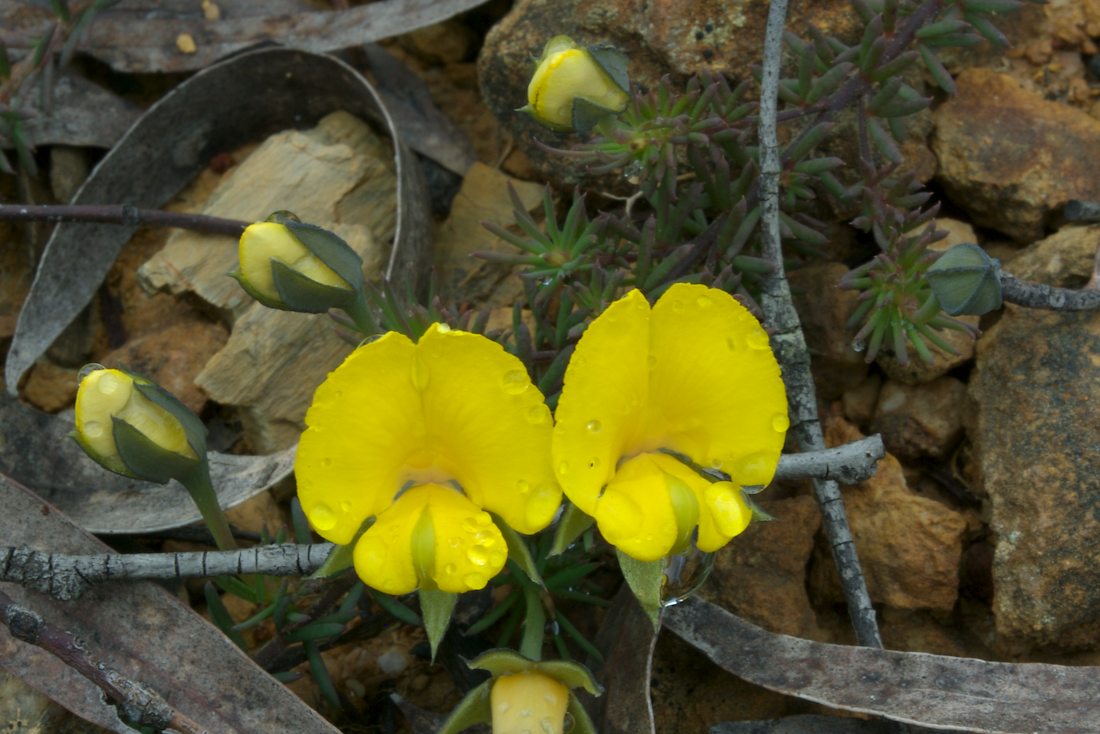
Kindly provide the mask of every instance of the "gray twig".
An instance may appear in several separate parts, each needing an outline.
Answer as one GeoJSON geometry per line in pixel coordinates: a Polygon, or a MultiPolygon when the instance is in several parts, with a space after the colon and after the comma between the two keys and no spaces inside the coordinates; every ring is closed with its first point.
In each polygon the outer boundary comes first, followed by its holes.
{"type": "Polygon", "coordinates": [[[781,457],[775,476],[778,480],[812,479],[821,480],[831,480],[848,485],[866,481],[874,474],[877,463],[886,454],[881,435],[876,434],[838,447],[792,454],[785,454],[781,457]]]}
{"type": "MultiPolygon", "coordinates": [[[[772,264],[773,271],[764,281],[761,303],[783,371],[791,406],[793,433],[803,450],[814,451],[825,448],[810,367],[809,353],[796,311],[791,300],[789,285],[785,276],[780,240],[779,207],[779,177],[781,172],[777,130],[777,95],[787,0],[772,0],[767,21],[763,61],[759,125],[761,146],[761,234],[764,258],[772,264]]],[[[837,482],[830,479],[816,479],[814,486],[835,563],[838,569],[853,626],[860,645],[882,647],[874,612],[862,573],[837,482]]]]}
{"type": "Polygon", "coordinates": [[[36,205],[0,204],[0,220],[17,221],[78,222],[95,222],[133,226],[170,227],[239,237],[249,222],[221,218],[206,215],[138,208],[130,205],[36,205]]]}
{"type": "Polygon", "coordinates": [[[60,629],[44,620],[40,615],[16,603],[0,590],[0,619],[8,628],[13,637],[46,650],[94,683],[118,706],[122,717],[132,723],[150,727],[158,731],[170,729],[187,734],[208,734],[206,729],[174,708],[157,693],[141,683],[128,678],[121,673],[96,660],[89,651],[88,644],[68,631],[60,629]]]}
{"type": "Polygon", "coordinates": [[[1100,310],[1100,289],[1093,287],[1078,289],[1061,288],[1044,284],[1020,280],[1001,270],[1000,279],[1003,300],[1025,307],[1061,311],[1100,310]]]}
{"type": "Polygon", "coordinates": [[[14,547],[0,548],[0,582],[13,582],[62,600],[76,599],[93,584],[119,579],[172,579],[250,574],[261,574],[287,576],[305,576],[319,569],[332,550],[332,543],[309,545],[284,544],[263,546],[237,551],[174,553],[65,555],[14,547]]]}

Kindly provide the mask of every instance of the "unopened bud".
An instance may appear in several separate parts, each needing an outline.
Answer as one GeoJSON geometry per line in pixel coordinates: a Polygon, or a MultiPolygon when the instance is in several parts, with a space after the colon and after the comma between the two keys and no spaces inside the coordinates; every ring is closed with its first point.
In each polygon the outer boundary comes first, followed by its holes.
{"type": "Polygon", "coordinates": [[[629,79],[626,72],[626,56],[619,51],[607,46],[580,47],[568,36],[560,35],[551,39],[546,45],[528,89],[528,104],[520,110],[527,112],[537,121],[555,131],[590,130],[600,119],[623,111],[629,100],[629,79]]]}

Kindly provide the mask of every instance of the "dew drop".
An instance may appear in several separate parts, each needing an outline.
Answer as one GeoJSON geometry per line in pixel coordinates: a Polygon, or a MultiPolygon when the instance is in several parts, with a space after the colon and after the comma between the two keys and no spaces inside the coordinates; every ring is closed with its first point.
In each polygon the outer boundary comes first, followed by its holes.
{"type": "Polygon", "coordinates": [[[732,478],[735,482],[744,486],[749,485],[759,485],[766,484],[774,474],[775,464],[770,454],[766,452],[758,452],[741,458],[736,462],[730,473],[732,478]]]}
{"type": "Polygon", "coordinates": [[[549,415],[548,411],[544,404],[538,404],[529,409],[526,413],[526,418],[527,422],[533,425],[541,425],[545,423],[549,415]]]}
{"type": "Polygon", "coordinates": [[[739,349],[739,345],[738,341],[736,337],[732,335],[727,336],[725,340],[727,348],[732,351],[736,351],[739,349]]]}
{"type": "Polygon", "coordinates": [[[326,504],[316,504],[308,514],[310,520],[313,525],[318,531],[323,532],[330,530],[336,525],[337,518],[335,513],[326,504]]]}
{"type": "Polygon", "coordinates": [[[464,584],[471,590],[475,590],[483,588],[487,581],[484,577],[476,573],[471,573],[466,575],[463,579],[464,584]]]}
{"type": "Polygon", "coordinates": [[[100,378],[96,384],[98,391],[104,395],[113,395],[122,385],[121,381],[115,374],[105,374],[100,378]]]}
{"type": "Polygon", "coordinates": [[[104,435],[104,429],[103,425],[95,421],[89,421],[84,424],[83,433],[87,438],[94,439],[104,435]]]}
{"type": "Polygon", "coordinates": [[[103,365],[96,363],[90,363],[83,366],[77,374],[78,383],[81,382],[93,372],[106,369],[103,365]]]}
{"type": "Polygon", "coordinates": [[[473,546],[467,550],[467,559],[473,564],[477,566],[485,566],[488,562],[488,554],[482,546],[473,546]]]}
{"type": "Polygon", "coordinates": [[[457,537],[451,537],[448,541],[449,546],[452,548],[459,548],[462,544],[462,540],[457,537]]]}
{"type": "Polygon", "coordinates": [[[321,459],[320,463],[322,467],[331,467],[333,463],[332,457],[325,457],[321,459]]]}
{"type": "Polygon", "coordinates": [[[505,555],[497,551],[489,553],[489,565],[494,568],[498,568],[502,567],[506,559],[505,555]]]}
{"type": "Polygon", "coordinates": [[[414,389],[421,392],[427,388],[430,380],[430,372],[427,366],[422,363],[420,359],[414,358],[411,368],[410,375],[410,381],[414,389]]]}
{"type": "Polygon", "coordinates": [[[490,516],[486,513],[482,512],[476,516],[475,521],[478,526],[486,527],[486,526],[490,525],[492,521],[490,516]]]}
{"type": "Polygon", "coordinates": [[[530,382],[525,371],[517,369],[506,372],[502,377],[501,383],[504,390],[507,394],[516,395],[523,393],[529,386],[530,382]]]}
{"type": "Polygon", "coordinates": [[[712,298],[708,295],[700,295],[696,300],[696,305],[701,309],[705,309],[709,308],[712,304],[712,298]]]}
{"type": "Polygon", "coordinates": [[[866,346],[865,342],[861,339],[854,339],[851,343],[851,347],[853,351],[857,353],[861,353],[865,350],[866,346]]]}
{"type": "Polygon", "coordinates": [[[774,415],[771,421],[772,428],[777,432],[784,432],[790,427],[790,421],[786,413],[780,413],[775,415],[774,415]]]}
{"type": "Polygon", "coordinates": [[[473,518],[468,517],[463,519],[462,523],[462,527],[465,532],[472,534],[477,532],[479,528],[477,524],[473,518]]]}
{"type": "Polygon", "coordinates": [[[545,717],[540,720],[540,727],[543,733],[544,734],[554,734],[555,730],[553,724],[549,718],[545,717]]]}
{"type": "Polygon", "coordinates": [[[568,462],[562,460],[557,467],[557,471],[560,476],[565,476],[569,474],[570,468],[568,462]]]}
{"type": "Polygon", "coordinates": [[[594,419],[589,421],[586,425],[587,430],[591,433],[599,433],[602,429],[602,425],[600,421],[594,419]]]}
{"type": "Polygon", "coordinates": [[[531,486],[529,482],[522,479],[517,481],[516,488],[517,492],[521,495],[528,495],[531,491],[531,486]]]}
{"type": "Polygon", "coordinates": [[[673,311],[679,313],[684,310],[684,302],[681,300],[675,300],[672,304],[673,311]]]}
{"type": "MultiPolygon", "coordinates": [[[[543,694],[543,698],[546,703],[552,706],[557,703],[557,696],[552,693],[548,692],[543,694]]],[[[544,721],[548,721],[548,719],[544,719],[544,721]]]]}
{"type": "Polygon", "coordinates": [[[768,349],[770,345],[767,333],[762,330],[756,330],[749,334],[746,339],[748,346],[752,349],[761,350],[768,349]]]}
{"type": "Polygon", "coordinates": [[[510,710],[511,706],[509,702],[505,701],[501,701],[497,706],[497,710],[501,713],[505,713],[510,710]]]}
{"type": "Polygon", "coordinates": [[[451,327],[445,323],[437,323],[437,329],[438,333],[447,333],[451,331],[451,327]]]}
{"type": "Polygon", "coordinates": [[[449,575],[453,575],[457,569],[456,565],[452,563],[445,564],[444,570],[445,574],[449,575]]]}
{"type": "Polygon", "coordinates": [[[562,731],[566,734],[570,734],[573,730],[575,726],[575,720],[570,712],[567,711],[564,718],[562,731]]]}
{"type": "Polygon", "coordinates": [[[348,501],[342,501],[339,506],[342,513],[349,513],[353,505],[348,501]]]}
{"type": "MultiPolygon", "coordinates": [[[[530,718],[534,712],[529,708],[525,708],[520,710],[520,716],[523,718],[530,718]]],[[[530,730],[522,730],[529,734],[530,734],[530,730]]],[[[523,734],[523,732],[520,733],[523,734]]]]}

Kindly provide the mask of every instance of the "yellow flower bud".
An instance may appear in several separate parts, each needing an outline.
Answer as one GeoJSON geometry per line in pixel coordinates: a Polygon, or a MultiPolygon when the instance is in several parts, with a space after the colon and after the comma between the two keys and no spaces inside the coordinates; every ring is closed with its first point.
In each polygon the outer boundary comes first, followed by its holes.
{"type": "Polygon", "coordinates": [[[555,130],[569,131],[579,127],[590,127],[591,122],[603,115],[621,112],[627,106],[629,83],[625,74],[625,56],[607,47],[586,48],[578,46],[567,36],[557,36],[547,43],[528,88],[528,105],[522,109],[528,112],[539,122],[555,130]]]}
{"type": "Polygon", "coordinates": [[[140,388],[157,389],[151,382],[117,369],[107,369],[94,365],[83,377],[78,390],[75,407],[75,438],[91,457],[106,468],[117,473],[134,476],[136,471],[123,460],[116,442],[115,421],[120,421],[128,425],[155,447],[187,461],[198,462],[200,458],[188,438],[187,431],[176,415],[147,397],[140,388]]]}
{"type": "Polygon", "coordinates": [[[491,692],[492,734],[521,734],[525,732],[544,732],[548,734],[562,734],[570,693],[566,686],[556,679],[535,670],[530,670],[499,677],[493,682],[491,692]]]}
{"type": "Polygon", "coordinates": [[[268,220],[250,225],[241,236],[239,246],[239,270],[233,274],[247,292],[264,305],[272,308],[315,313],[346,305],[354,299],[362,281],[361,261],[351,248],[337,236],[320,228],[293,221],[278,213],[268,220]]]}

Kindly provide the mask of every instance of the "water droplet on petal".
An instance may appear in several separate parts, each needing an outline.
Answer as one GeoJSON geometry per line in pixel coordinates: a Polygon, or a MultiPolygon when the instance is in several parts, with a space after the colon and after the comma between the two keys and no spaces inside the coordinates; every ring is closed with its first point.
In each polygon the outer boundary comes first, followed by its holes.
{"type": "Polygon", "coordinates": [[[700,309],[704,309],[709,308],[712,304],[712,298],[708,295],[700,295],[696,300],[696,304],[700,309]]]}
{"type": "Polygon", "coordinates": [[[333,463],[332,457],[325,457],[321,459],[320,463],[322,467],[331,467],[333,463]]]}
{"type": "Polygon", "coordinates": [[[93,372],[106,369],[103,365],[96,363],[90,363],[83,366],[79,371],[77,377],[78,383],[81,382],[93,372]]]}
{"type": "Polygon", "coordinates": [[[444,570],[445,574],[449,575],[453,575],[457,570],[456,565],[452,563],[445,564],[444,570]]]}
{"type": "Polygon", "coordinates": [[[474,546],[467,550],[467,559],[473,564],[477,566],[485,566],[488,562],[488,553],[480,546],[474,546]]]}
{"type": "Polygon", "coordinates": [[[737,351],[739,348],[739,341],[735,336],[731,335],[727,336],[725,341],[727,348],[733,351],[737,351]]]}
{"type": "Polygon", "coordinates": [[[464,584],[471,590],[483,589],[487,582],[487,578],[475,573],[471,573],[466,575],[463,579],[464,584]]]}
{"type": "Polygon", "coordinates": [[[586,425],[587,430],[591,433],[599,433],[602,429],[602,425],[600,421],[594,419],[589,421],[586,425]]]}
{"type": "Polygon", "coordinates": [[[548,421],[549,414],[548,410],[544,404],[541,403],[534,406],[527,411],[525,416],[528,423],[535,425],[541,425],[548,421]]]}
{"type": "Polygon", "coordinates": [[[486,512],[481,512],[475,517],[475,521],[477,525],[484,527],[490,525],[492,521],[490,516],[486,512]]]}
{"type": "Polygon", "coordinates": [[[497,710],[502,713],[506,713],[511,707],[510,703],[506,701],[502,701],[497,705],[497,710]]]}
{"type": "Polygon", "coordinates": [[[525,371],[517,369],[506,372],[502,378],[502,387],[507,394],[516,395],[523,393],[530,385],[530,381],[525,371]]]}
{"type": "Polygon", "coordinates": [[[339,506],[341,513],[347,513],[351,511],[352,505],[349,501],[342,501],[339,506]]]}
{"type": "MultiPolygon", "coordinates": [[[[520,716],[524,718],[530,718],[534,712],[529,708],[525,708],[520,710],[520,716]]],[[[530,734],[530,730],[522,730],[527,732],[530,734]]]]}
{"type": "Polygon", "coordinates": [[[773,429],[777,432],[784,432],[790,427],[790,421],[786,413],[783,413],[773,416],[771,423],[773,429]]]}
{"type": "Polygon", "coordinates": [[[737,483],[743,485],[764,485],[772,478],[776,465],[772,455],[766,452],[758,452],[738,459],[730,472],[731,478],[737,483]]]}
{"type": "Polygon", "coordinates": [[[529,482],[521,479],[517,481],[516,488],[517,492],[521,495],[525,495],[529,494],[531,490],[531,486],[529,482]]]}
{"type": "Polygon", "coordinates": [[[462,544],[462,540],[457,537],[452,537],[448,539],[448,543],[451,548],[459,548],[462,544]]]}
{"type": "Polygon", "coordinates": [[[465,532],[473,534],[477,532],[479,528],[475,520],[471,516],[463,519],[462,523],[462,527],[465,532]]]}
{"type": "Polygon", "coordinates": [[[107,373],[101,377],[96,384],[98,391],[105,395],[110,395],[116,392],[122,385],[122,381],[114,374],[107,373]]]}
{"type": "Polygon", "coordinates": [[[447,333],[451,331],[451,327],[445,323],[437,323],[437,329],[438,333],[447,333]]]}
{"type": "Polygon", "coordinates": [[[684,302],[678,299],[673,301],[672,305],[673,311],[678,313],[683,311],[684,307],[684,302]]]}
{"type": "Polygon", "coordinates": [[[752,332],[747,336],[746,341],[748,345],[751,349],[762,350],[770,348],[769,338],[766,332],[761,329],[752,332]]]}
{"type": "Polygon", "coordinates": [[[563,461],[558,464],[557,471],[559,475],[564,476],[569,474],[570,468],[568,462],[563,461]]]}
{"type": "Polygon", "coordinates": [[[549,718],[545,717],[540,720],[540,727],[543,733],[544,734],[554,734],[555,730],[552,722],[549,718]]]}
{"type": "Polygon", "coordinates": [[[95,421],[89,421],[84,424],[83,433],[85,437],[93,439],[102,436],[104,433],[104,429],[103,425],[95,421]]]}
{"type": "Polygon", "coordinates": [[[564,734],[570,734],[575,726],[575,720],[570,712],[567,711],[564,719],[563,726],[562,730],[564,734]]]}
{"type": "Polygon", "coordinates": [[[418,391],[424,391],[428,386],[430,379],[430,372],[427,366],[423,364],[419,358],[414,357],[410,373],[410,380],[414,389],[418,391]]]}
{"type": "Polygon", "coordinates": [[[336,525],[337,517],[330,507],[324,504],[317,504],[307,514],[312,524],[318,531],[323,532],[330,530],[336,525]]]}

